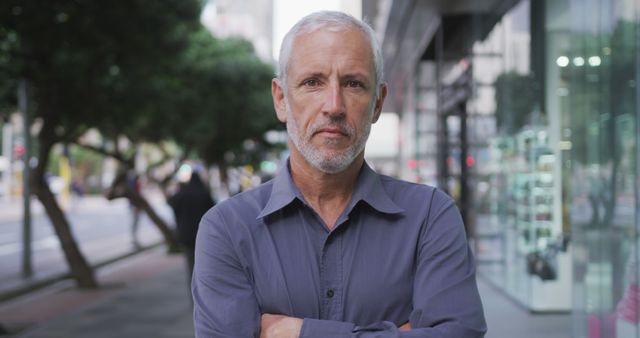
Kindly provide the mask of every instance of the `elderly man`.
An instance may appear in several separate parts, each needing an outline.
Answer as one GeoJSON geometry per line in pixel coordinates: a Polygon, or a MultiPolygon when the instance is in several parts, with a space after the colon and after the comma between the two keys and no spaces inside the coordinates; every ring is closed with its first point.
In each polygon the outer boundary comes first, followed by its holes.
{"type": "Polygon", "coordinates": [[[272,81],[272,93],[278,119],[286,124],[289,137],[290,157],[285,168],[271,181],[219,204],[203,217],[197,239],[195,272],[192,285],[196,336],[204,337],[482,337],[486,329],[481,301],[476,286],[474,261],[468,245],[460,215],[451,199],[436,188],[401,181],[376,174],[364,161],[364,148],[371,126],[379,117],[387,90],[382,80],[382,53],[369,25],[339,12],[318,12],[304,18],[285,36],[280,54],[278,78],[272,81]]]}

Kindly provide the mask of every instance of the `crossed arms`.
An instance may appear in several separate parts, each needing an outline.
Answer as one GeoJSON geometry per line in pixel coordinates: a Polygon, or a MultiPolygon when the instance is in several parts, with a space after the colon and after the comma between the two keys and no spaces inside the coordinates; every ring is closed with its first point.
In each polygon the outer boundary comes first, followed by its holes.
{"type": "Polygon", "coordinates": [[[215,209],[203,219],[197,241],[196,262],[192,287],[194,302],[194,320],[196,337],[356,337],[364,338],[377,337],[475,338],[484,336],[486,326],[475,280],[475,268],[460,216],[454,205],[450,204],[437,209],[427,221],[433,225],[421,233],[416,255],[411,312],[406,321],[396,324],[387,320],[360,326],[355,323],[314,318],[297,318],[285,313],[267,313],[261,310],[251,277],[242,261],[241,254],[231,232],[239,230],[226,227],[224,218],[215,209]]]}

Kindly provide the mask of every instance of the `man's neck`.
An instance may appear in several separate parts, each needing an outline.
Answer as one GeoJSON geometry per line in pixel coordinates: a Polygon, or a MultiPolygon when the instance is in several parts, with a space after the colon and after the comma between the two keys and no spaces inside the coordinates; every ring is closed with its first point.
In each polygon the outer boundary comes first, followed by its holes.
{"type": "Polygon", "coordinates": [[[338,218],[342,213],[350,201],[359,173],[364,161],[362,153],[342,172],[331,174],[323,172],[314,167],[298,154],[292,154],[290,161],[292,179],[306,200],[323,220],[329,229],[333,229],[338,218]]]}

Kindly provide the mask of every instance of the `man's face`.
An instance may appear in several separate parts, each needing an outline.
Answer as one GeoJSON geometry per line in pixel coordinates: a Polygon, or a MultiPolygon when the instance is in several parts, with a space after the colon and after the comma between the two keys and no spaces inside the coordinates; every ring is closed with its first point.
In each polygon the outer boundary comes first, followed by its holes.
{"type": "Polygon", "coordinates": [[[280,121],[286,122],[288,133],[293,144],[292,157],[300,155],[315,168],[327,173],[336,173],[345,170],[363,151],[371,126],[378,119],[387,87],[382,87],[378,98],[375,97],[375,71],[371,48],[363,33],[355,28],[334,32],[321,29],[310,33],[304,33],[297,36],[294,41],[287,70],[286,94],[275,79],[272,88],[277,114],[280,121]]]}

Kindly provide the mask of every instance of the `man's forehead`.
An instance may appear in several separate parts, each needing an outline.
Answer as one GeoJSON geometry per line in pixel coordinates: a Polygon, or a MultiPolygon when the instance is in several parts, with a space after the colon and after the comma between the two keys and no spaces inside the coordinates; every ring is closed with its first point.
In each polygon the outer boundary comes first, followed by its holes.
{"type": "Polygon", "coordinates": [[[370,71],[374,71],[374,57],[371,45],[366,34],[356,27],[340,27],[340,29],[331,26],[326,29],[323,27],[308,31],[301,32],[294,38],[291,49],[291,64],[295,64],[296,68],[307,69],[329,64],[338,57],[343,62],[354,68],[354,72],[360,71],[366,73],[370,71]]]}
{"type": "Polygon", "coordinates": [[[356,26],[344,25],[333,24],[329,24],[329,25],[306,27],[301,28],[299,32],[296,35],[293,40],[293,47],[295,47],[297,41],[298,41],[302,38],[319,34],[326,33],[331,33],[345,35],[349,35],[353,37],[359,36],[359,40],[361,40],[364,44],[369,45],[369,37],[363,30],[356,26]]]}

